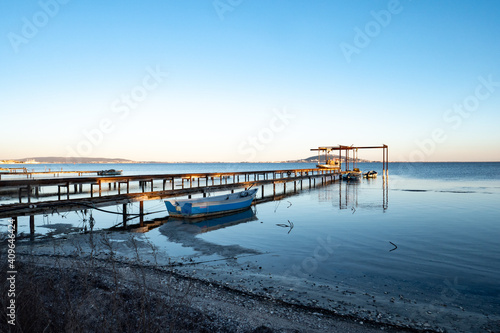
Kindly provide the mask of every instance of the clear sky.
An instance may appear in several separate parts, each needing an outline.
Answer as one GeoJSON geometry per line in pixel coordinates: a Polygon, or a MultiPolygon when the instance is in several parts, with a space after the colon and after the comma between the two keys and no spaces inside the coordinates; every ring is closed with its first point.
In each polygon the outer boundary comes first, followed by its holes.
{"type": "MultiPolygon", "coordinates": [[[[425,161],[500,161],[500,1],[384,0],[380,1],[288,0],[152,0],[148,1],[4,0],[0,2],[0,129],[0,159],[49,156],[118,157],[144,161],[266,161],[295,159],[313,155],[309,148],[327,145],[389,145],[390,160],[425,161]]],[[[382,151],[361,153],[362,158],[381,159],[382,151]]]]}

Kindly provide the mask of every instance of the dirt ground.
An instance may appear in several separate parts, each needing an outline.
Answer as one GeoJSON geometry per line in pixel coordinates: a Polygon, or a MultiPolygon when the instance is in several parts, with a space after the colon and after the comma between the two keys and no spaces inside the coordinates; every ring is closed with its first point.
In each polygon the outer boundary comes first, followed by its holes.
{"type": "MultiPolygon", "coordinates": [[[[8,324],[9,316],[0,317],[0,332],[381,332],[416,332],[411,329],[358,318],[350,315],[342,315],[318,307],[293,304],[278,297],[259,294],[240,289],[223,282],[200,278],[165,262],[153,247],[146,251],[148,244],[129,236],[117,240],[114,234],[112,240],[104,233],[91,237],[84,235],[74,237],[73,241],[65,240],[38,242],[18,242],[16,260],[16,325],[8,324]]],[[[1,306],[5,309],[8,304],[7,294],[8,290],[6,256],[2,251],[2,264],[1,306]]]]}
{"type": "MultiPolygon", "coordinates": [[[[174,271],[109,260],[91,262],[88,258],[51,256],[36,256],[22,255],[23,264],[18,266],[16,326],[7,324],[6,316],[2,318],[0,327],[2,332],[381,332],[410,332],[410,330],[380,324],[364,322],[353,317],[343,317],[323,310],[288,304],[282,301],[249,294],[223,286],[179,275],[174,271]]],[[[6,295],[5,284],[1,294],[6,295]]]]}

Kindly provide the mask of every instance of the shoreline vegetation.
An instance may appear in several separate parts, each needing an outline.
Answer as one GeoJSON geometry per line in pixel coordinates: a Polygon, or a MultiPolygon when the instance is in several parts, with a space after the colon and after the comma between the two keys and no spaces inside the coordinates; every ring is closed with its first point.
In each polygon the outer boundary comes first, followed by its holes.
{"type": "MultiPolygon", "coordinates": [[[[80,235],[78,243],[59,242],[55,240],[42,241],[36,248],[28,243],[18,243],[17,266],[17,294],[16,325],[9,325],[5,315],[0,318],[0,331],[6,332],[255,332],[415,332],[419,330],[358,318],[354,315],[340,315],[324,309],[298,304],[292,304],[275,297],[267,297],[232,287],[221,282],[201,279],[178,269],[168,260],[168,264],[160,263],[158,250],[151,243],[141,241],[130,235],[119,242],[109,237],[107,233],[91,233],[80,235]]],[[[2,296],[8,288],[5,275],[8,270],[6,263],[2,263],[2,296]]],[[[5,308],[5,298],[1,297],[1,306],[5,308]]]]}

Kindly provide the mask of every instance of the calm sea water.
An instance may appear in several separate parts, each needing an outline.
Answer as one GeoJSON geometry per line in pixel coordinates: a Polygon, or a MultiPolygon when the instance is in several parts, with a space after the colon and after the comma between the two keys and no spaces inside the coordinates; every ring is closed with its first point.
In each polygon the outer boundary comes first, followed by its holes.
{"type": "MultiPolygon", "coordinates": [[[[354,293],[364,292],[379,298],[378,306],[394,312],[393,306],[408,307],[410,303],[425,309],[415,320],[424,317],[426,322],[436,322],[452,331],[482,330],[486,324],[491,330],[500,318],[500,163],[391,163],[387,181],[381,177],[381,163],[359,163],[362,170],[378,170],[378,179],[364,179],[358,183],[337,182],[326,186],[303,190],[282,200],[256,205],[254,217],[236,219],[224,227],[201,233],[190,231],[190,236],[182,235],[167,224],[148,232],[146,236],[160,248],[175,258],[190,256],[196,260],[233,258],[243,254],[259,254],[249,259],[241,259],[239,263],[251,262],[260,272],[287,279],[338,288],[354,293]],[[293,224],[293,229],[284,226],[293,224]]],[[[30,169],[96,170],[113,168],[123,169],[125,175],[142,174],[286,169],[315,167],[313,164],[216,164],[201,164],[33,165],[30,169]]],[[[46,234],[56,231],[61,234],[61,224],[78,228],[84,227],[83,216],[77,212],[37,218],[37,233],[46,234]]],[[[120,223],[121,215],[93,212],[99,227],[103,228],[120,223]]],[[[162,200],[145,202],[146,211],[155,212],[150,218],[167,216],[162,200]]],[[[27,233],[29,223],[20,218],[20,231],[27,233]]],[[[358,300],[359,306],[369,308],[367,300],[358,300]]],[[[0,220],[0,228],[6,229],[8,220],[0,220]]],[[[212,267],[220,267],[221,262],[215,261],[212,267]]],[[[119,213],[120,207],[108,208],[119,213]]],[[[404,313],[400,315],[412,318],[412,314],[404,313]]]]}

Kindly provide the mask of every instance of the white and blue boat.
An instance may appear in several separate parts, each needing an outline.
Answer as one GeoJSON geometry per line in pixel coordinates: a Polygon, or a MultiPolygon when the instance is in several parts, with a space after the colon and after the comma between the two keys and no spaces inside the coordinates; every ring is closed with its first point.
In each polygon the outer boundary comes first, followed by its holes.
{"type": "Polygon", "coordinates": [[[246,209],[250,206],[256,195],[258,189],[256,188],[239,192],[204,198],[176,200],[166,200],[165,203],[170,216],[174,217],[191,218],[195,218],[229,213],[246,209]]]}

